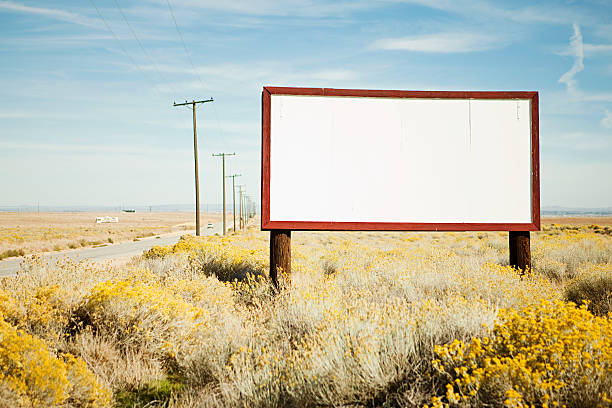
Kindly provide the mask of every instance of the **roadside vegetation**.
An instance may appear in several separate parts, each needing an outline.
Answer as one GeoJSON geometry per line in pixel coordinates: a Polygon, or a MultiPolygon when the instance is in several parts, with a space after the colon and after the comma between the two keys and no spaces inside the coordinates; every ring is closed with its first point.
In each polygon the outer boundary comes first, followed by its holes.
{"type": "MultiPolygon", "coordinates": [[[[131,241],[166,233],[189,230],[194,228],[190,213],[156,213],[116,214],[119,218],[119,223],[95,223],[96,215],[92,213],[18,213],[0,212],[0,260],[12,257],[37,254],[44,252],[58,251],[78,248],[103,246],[122,241],[131,241]]],[[[207,219],[220,218],[215,215],[207,215],[207,219]]]]}
{"type": "Polygon", "coordinates": [[[360,233],[294,232],[292,238],[292,278],[282,276],[280,292],[275,292],[268,283],[268,234],[253,229],[226,237],[183,237],[175,246],[155,247],[126,266],[116,267],[64,260],[50,265],[37,258],[31,259],[17,276],[0,280],[0,366],[11,367],[0,376],[0,406],[47,407],[286,407],[290,406],[379,407],[612,407],[612,328],[610,304],[612,281],[612,236],[605,227],[551,225],[532,235],[533,270],[521,273],[507,266],[507,233],[360,233]],[[34,368],[32,360],[43,362],[34,368]]]}

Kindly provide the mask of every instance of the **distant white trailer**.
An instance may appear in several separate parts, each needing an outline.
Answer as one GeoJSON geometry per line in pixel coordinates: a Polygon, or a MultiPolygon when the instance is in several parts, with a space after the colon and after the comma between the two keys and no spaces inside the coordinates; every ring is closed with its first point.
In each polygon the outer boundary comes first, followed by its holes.
{"type": "Polygon", "coordinates": [[[103,217],[96,217],[96,223],[117,223],[119,222],[118,217],[105,216],[103,217]]]}

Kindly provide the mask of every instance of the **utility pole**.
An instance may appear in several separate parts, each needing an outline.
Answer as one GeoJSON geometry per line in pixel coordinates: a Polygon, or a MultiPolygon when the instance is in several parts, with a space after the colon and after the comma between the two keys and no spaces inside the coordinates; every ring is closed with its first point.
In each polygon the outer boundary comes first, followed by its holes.
{"type": "Polygon", "coordinates": [[[243,229],[246,230],[246,227],[249,219],[248,217],[247,202],[248,196],[246,193],[246,188],[243,192],[242,202],[243,222],[243,229]]]}
{"type": "Polygon", "coordinates": [[[222,153],[214,154],[211,156],[216,157],[222,157],[222,161],[223,165],[222,166],[223,172],[222,176],[223,186],[223,235],[226,235],[226,200],[225,177],[225,157],[228,156],[234,156],[235,152],[233,153],[222,153]]]}
{"type": "Polygon", "coordinates": [[[242,197],[243,192],[242,187],[243,189],[244,185],[241,185],[237,186],[239,189],[239,215],[240,213],[239,220],[239,226],[241,230],[243,226],[243,216],[242,197]]]}
{"type": "Polygon", "coordinates": [[[233,202],[232,200],[233,206],[233,228],[234,234],[236,231],[236,215],[235,208],[236,210],[235,201],[235,177],[238,177],[242,175],[240,174],[232,174],[234,175],[226,176],[228,178],[232,177],[233,202]]]}
{"type": "Polygon", "coordinates": [[[244,228],[246,231],[246,227],[249,222],[249,197],[250,196],[246,195],[244,197],[244,228]]]}
{"type": "Polygon", "coordinates": [[[173,106],[181,106],[192,105],[193,119],[194,148],[195,172],[195,184],[196,212],[196,236],[200,236],[200,218],[199,195],[199,186],[198,163],[197,134],[196,125],[196,104],[211,102],[213,102],[212,96],[210,99],[197,101],[193,100],[190,102],[181,103],[177,104],[175,101],[173,106]]]}

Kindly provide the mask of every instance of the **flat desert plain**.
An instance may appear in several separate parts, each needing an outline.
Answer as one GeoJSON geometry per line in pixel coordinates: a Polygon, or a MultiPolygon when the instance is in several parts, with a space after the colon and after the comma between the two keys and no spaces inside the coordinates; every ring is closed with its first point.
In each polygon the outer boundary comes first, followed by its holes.
{"type": "MultiPolygon", "coordinates": [[[[138,212],[134,213],[118,212],[64,212],[30,213],[0,212],[0,259],[13,256],[99,245],[103,245],[157,235],[190,230],[195,228],[194,214],[190,212],[138,212]],[[119,223],[96,223],[96,217],[104,216],[118,217],[119,223]]],[[[201,222],[204,227],[210,222],[219,222],[222,218],[222,214],[210,213],[202,213],[201,222]]]]}
{"type": "Polygon", "coordinates": [[[542,224],[550,224],[571,225],[575,226],[592,225],[608,226],[612,226],[612,217],[606,217],[542,217],[542,224]]]}
{"type": "MultiPolygon", "coordinates": [[[[154,247],[124,263],[102,264],[66,258],[53,263],[42,257],[28,257],[22,264],[23,273],[0,278],[0,377],[0,407],[30,407],[39,406],[115,408],[270,407],[487,407],[564,406],[568,408],[611,407],[612,369],[612,228],[597,218],[581,220],[585,225],[570,225],[565,218],[556,223],[546,219],[541,231],[531,234],[531,271],[520,271],[508,266],[508,232],[356,232],[296,231],[291,238],[291,274],[280,273],[280,288],[272,288],[269,277],[269,233],[260,229],[256,219],[250,228],[235,234],[203,236],[184,235],[176,245],[154,247]]],[[[120,214],[120,222],[134,221],[128,232],[142,234],[154,226],[171,229],[190,219],[190,213],[168,220],[162,214],[120,214]]],[[[98,227],[85,217],[84,224],[66,228],[75,238],[98,227]]],[[[113,226],[104,224],[99,239],[112,236],[113,226]]],[[[33,223],[32,231],[41,231],[49,225],[33,223]]]]}

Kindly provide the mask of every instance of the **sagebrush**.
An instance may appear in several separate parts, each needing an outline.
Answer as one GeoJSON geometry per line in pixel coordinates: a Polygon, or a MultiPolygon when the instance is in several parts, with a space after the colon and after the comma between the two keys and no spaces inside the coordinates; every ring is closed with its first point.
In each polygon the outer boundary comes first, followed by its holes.
{"type": "MultiPolygon", "coordinates": [[[[51,265],[34,258],[17,277],[3,279],[0,288],[0,310],[6,327],[32,337],[51,357],[66,364],[67,352],[80,361],[80,378],[86,378],[84,366],[101,390],[112,390],[111,405],[127,406],[216,407],[352,406],[421,407],[426,405],[473,406],[554,406],[610,406],[610,315],[593,309],[609,296],[609,287],[596,283],[597,290],[583,289],[590,276],[609,277],[612,254],[612,237],[591,226],[568,229],[553,227],[532,236],[534,268],[524,275],[507,266],[507,233],[293,233],[291,277],[281,276],[281,292],[274,291],[268,279],[268,234],[253,230],[226,237],[183,237],[177,245],[150,250],[127,266],[115,267],[67,261],[51,265]]],[[[66,397],[58,406],[87,406],[75,397],[66,397]]]]}

